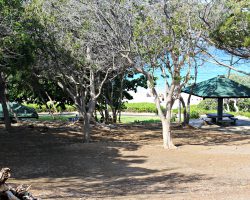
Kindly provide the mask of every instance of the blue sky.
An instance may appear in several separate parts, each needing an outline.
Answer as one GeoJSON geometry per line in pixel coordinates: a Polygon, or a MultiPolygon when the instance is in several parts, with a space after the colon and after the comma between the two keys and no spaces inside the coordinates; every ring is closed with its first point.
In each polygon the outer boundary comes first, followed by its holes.
{"type": "MultiPolygon", "coordinates": [[[[217,65],[209,62],[205,62],[202,66],[199,67],[198,71],[197,82],[199,82],[207,80],[211,78],[213,78],[219,75],[227,75],[229,70],[227,67],[217,65]]],[[[229,65],[230,63],[231,57],[232,56],[225,53],[226,52],[216,49],[210,49],[210,53],[216,57],[219,61],[229,65]]],[[[250,61],[247,62],[242,60],[236,65],[234,65],[234,67],[246,72],[250,73],[250,61]]],[[[158,88],[162,89],[164,88],[160,87],[164,85],[163,80],[160,76],[158,76],[157,85],[158,88]]],[[[238,73],[235,71],[231,70],[231,74],[238,73]]],[[[233,57],[234,60],[238,60],[238,58],[237,57],[233,57]]],[[[184,69],[182,74],[185,74],[185,70],[184,69]]],[[[243,75],[245,74],[241,74],[239,75],[243,75]]]]}
{"type": "MultiPolygon", "coordinates": [[[[202,66],[199,67],[198,71],[197,82],[199,82],[207,80],[215,77],[219,75],[227,75],[229,69],[226,67],[213,64],[209,62],[205,62],[202,66]]],[[[219,59],[219,61],[224,63],[226,64],[230,64],[231,56],[222,51],[215,48],[210,48],[209,52],[214,56],[219,59]]],[[[234,66],[234,67],[246,72],[250,73],[250,60],[248,60],[248,62],[242,60],[239,64],[235,65],[234,66]]],[[[164,81],[161,77],[161,73],[160,70],[156,70],[156,74],[154,74],[158,77],[157,84],[156,88],[161,91],[165,90],[164,89],[164,81]]],[[[231,70],[231,74],[233,74],[238,73],[235,71],[231,70]]],[[[238,60],[238,58],[234,56],[234,60],[238,60]]],[[[183,70],[182,74],[185,74],[185,70],[183,70]]],[[[140,74],[138,74],[134,77],[136,77],[140,76],[140,74]]],[[[241,74],[239,75],[243,75],[245,74],[241,74]]],[[[190,83],[192,82],[191,80],[190,83]]]]}
{"type": "MultiPolygon", "coordinates": [[[[198,82],[206,80],[214,77],[218,75],[224,75],[228,74],[228,68],[214,64],[207,62],[202,66],[201,66],[198,72],[197,82],[198,80],[198,82]]],[[[220,50],[214,49],[210,52],[214,55],[222,62],[229,65],[230,64],[231,56],[232,55],[229,55],[220,50]]],[[[250,73],[250,61],[247,62],[242,60],[242,61],[238,62],[240,63],[234,66],[234,67],[246,72],[250,73]]],[[[234,56],[233,59],[234,61],[238,60],[238,58],[234,56]]],[[[238,73],[232,70],[231,70],[231,73],[238,73]]],[[[241,75],[243,75],[242,73],[241,75]]]]}

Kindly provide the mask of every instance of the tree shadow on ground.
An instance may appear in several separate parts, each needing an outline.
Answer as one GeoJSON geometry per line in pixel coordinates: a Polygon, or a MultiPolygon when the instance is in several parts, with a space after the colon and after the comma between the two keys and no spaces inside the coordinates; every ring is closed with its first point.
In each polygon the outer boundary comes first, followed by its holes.
{"type": "MultiPolygon", "coordinates": [[[[75,197],[83,198],[84,197],[100,198],[122,196],[134,195],[145,194],[169,194],[184,193],[188,193],[187,184],[192,184],[193,182],[197,182],[206,180],[210,179],[203,175],[197,174],[185,175],[181,173],[170,173],[167,175],[156,175],[149,177],[145,177],[137,178],[132,176],[124,177],[120,177],[119,179],[112,177],[107,178],[103,177],[101,182],[99,178],[97,183],[96,179],[83,182],[82,180],[76,180],[73,184],[72,179],[63,180],[63,183],[60,188],[64,190],[64,192],[70,196],[75,197]]],[[[49,197],[49,199],[55,199],[59,196],[55,194],[55,195],[49,197]]]]}
{"type": "MultiPolygon", "coordinates": [[[[235,127],[228,127],[228,129],[220,131],[217,129],[210,128],[206,129],[198,129],[191,127],[183,127],[177,124],[172,124],[172,135],[174,142],[177,146],[190,145],[202,145],[206,146],[221,145],[231,145],[235,142],[240,142],[241,145],[250,143],[250,135],[246,134],[242,131],[235,131],[235,127]]],[[[103,135],[99,134],[94,137],[99,141],[101,140],[116,141],[120,141],[122,140],[126,142],[132,142],[136,141],[136,144],[150,144],[154,141],[162,141],[162,127],[161,123],[154,123],[152,124],[147,124],[125,125],[119,125],[117,128],[107,132],[103,132],[103,135]]],[[[244,131],[249,131],[248,129],[244,131]]]]}
{"type": "Polygon", "coordinates": [[[232,145],[232,143],[238,142],[238,145],[250,144],[250,135],[244,134],[240,134],[243,132],[236,131],[233,129],[222,130],[218,130],[218,128],[197,129],[195,128],[186,128],[180,129],[178,128],[173,131],[173,137],[177,142],[179,146],[186,145],[201,145],[205,146],[222,145],[232,145]]]}
{"type": "Polygon", "coordinates": [[[33,183],[33,189],[40,191],[50,191],[50,193],[39,196],[48,199],[67,199],[79,197],[90,196],[94,198],[105,197],[112,197],[131,194],[135,195],[144,193],[148,194],[157,193],[177,193],[188,192],[186,184],[207,180],[211,178],[201,174],[187,174],[174,172],[175,169],[167,166],[164,172],[156,169],[151,169],[139,166],[147,161],[147,157],[135,155],[141,144],[131,141],[123,142],[115,141],[109,142],[101,140],[97,141],[87,144],[83,144],[81,135],[76,127],[65,127],[47,128],[43,126],[25,126],[15,128],[10,134],[0,134],[0,167],[10,167],[13,172],[13,177],[20,182],[26,181],[33,183]],[[130,152],[127,156],[120,152],[130,152]]]}

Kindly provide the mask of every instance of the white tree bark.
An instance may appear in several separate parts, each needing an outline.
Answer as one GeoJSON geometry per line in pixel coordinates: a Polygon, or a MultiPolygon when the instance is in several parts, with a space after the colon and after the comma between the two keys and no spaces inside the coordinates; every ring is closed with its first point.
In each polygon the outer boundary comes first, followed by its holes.
{"type": "Polygon", "coordinates": [[[4,121],[6,130],[9,131],[10,131],[11,127],[11,122],[9,113],[7,104],[6,93],[5,95],[6,88],[6,84],[5,80],[4,75],[3,73],[0,73],[0,102],[2,105],[4,121]]]}

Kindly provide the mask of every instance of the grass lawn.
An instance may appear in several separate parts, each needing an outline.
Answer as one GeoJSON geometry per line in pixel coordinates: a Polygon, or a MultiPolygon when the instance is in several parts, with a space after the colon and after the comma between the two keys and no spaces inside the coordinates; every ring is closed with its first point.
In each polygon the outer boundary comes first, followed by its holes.
{"type": "MultiPolygon", "coordinates": [[[[153,123],[160,122],[160,120],[158,116],[121,116],[121,123],[153,123]]],[[[65,121],[65,122],[69,120],[69,118],[75,117],[75,115],[63,115],[57,116],[59,115],[53,117],[49,115],[41,115],[43,116],[39,116],[39,121],[52,121],[54,120],[65,121]]]]}
{"type": "MultiPolygon", "coordinates": [[[[53,117],[49,115],[41,115],[43,116],[39,116],[38,121],[51,121],[55,120],[66,121],[70,120],[68,119],[76,116],[74,115],[57,115],[53,117]]],[[[36,118],[35,120],[37,120],[36,118]]]]}
{"type": "MultiPolygon", "coordinates": [[[[121,123],[125,124],[138,123],[142,123],[146,124],[149,123],[156,123],[160,122],[160,118],[157,116],[139,116],[141,115],[136,116],[132,116],[122,115],[121,118],[121,123]]],[[[52,116],[48,115],[42,115],[41,117],[40,115],[38,121],[65,121],[63,122],[69,121],[69,118],[72,118],[76,116],[74,115],[55,115],[54,118],[52,116]]],[[[235,116],[242,115],[240,116],[250,117],[250,113],[245,113],[240,112],[238,113],[234,112],[230,112],[230,114],[232,114],[235,116]]],[[[205,113],[215,113],[218,111],[214,110],[210,110],[212,111],[208,111],[205,113]]]]}
{"type": "Polygon", "coordinates": [[[160,120],[158,116],[121,116],[121,122],[126,124],[127,123],[153,123],[160,122],[160,120]]]}

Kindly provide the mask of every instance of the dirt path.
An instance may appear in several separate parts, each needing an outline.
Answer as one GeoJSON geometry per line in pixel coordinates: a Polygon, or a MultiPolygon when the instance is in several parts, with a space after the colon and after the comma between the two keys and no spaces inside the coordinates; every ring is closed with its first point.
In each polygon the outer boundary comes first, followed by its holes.
{"type": "Polygon", "coordinates": [[[54,123],[52,124],[43,124],[25,125],[21,128],[17,128],[10,134],[5,133],[1,127],[0,132],[0,167],[8,166],[12,169],[14,178],[9,181],[16,184],[23,183],[32,185],[31,192],[43,199],[64,199],[69,200],[92,199],[172,199],[176,200],[185,199],[225,199],[229,200],[250,199],[250,133],[239,134],[205,130],[174,128],[174,141],[178,146],[177,150],[166,151],[162,148],[160,128],[158,124],[153,125],[121,126],[110,129],[94,129],[93,142],[89,144],[83,144],[81,140],[80,127],[64,124],[54,123]]]}

